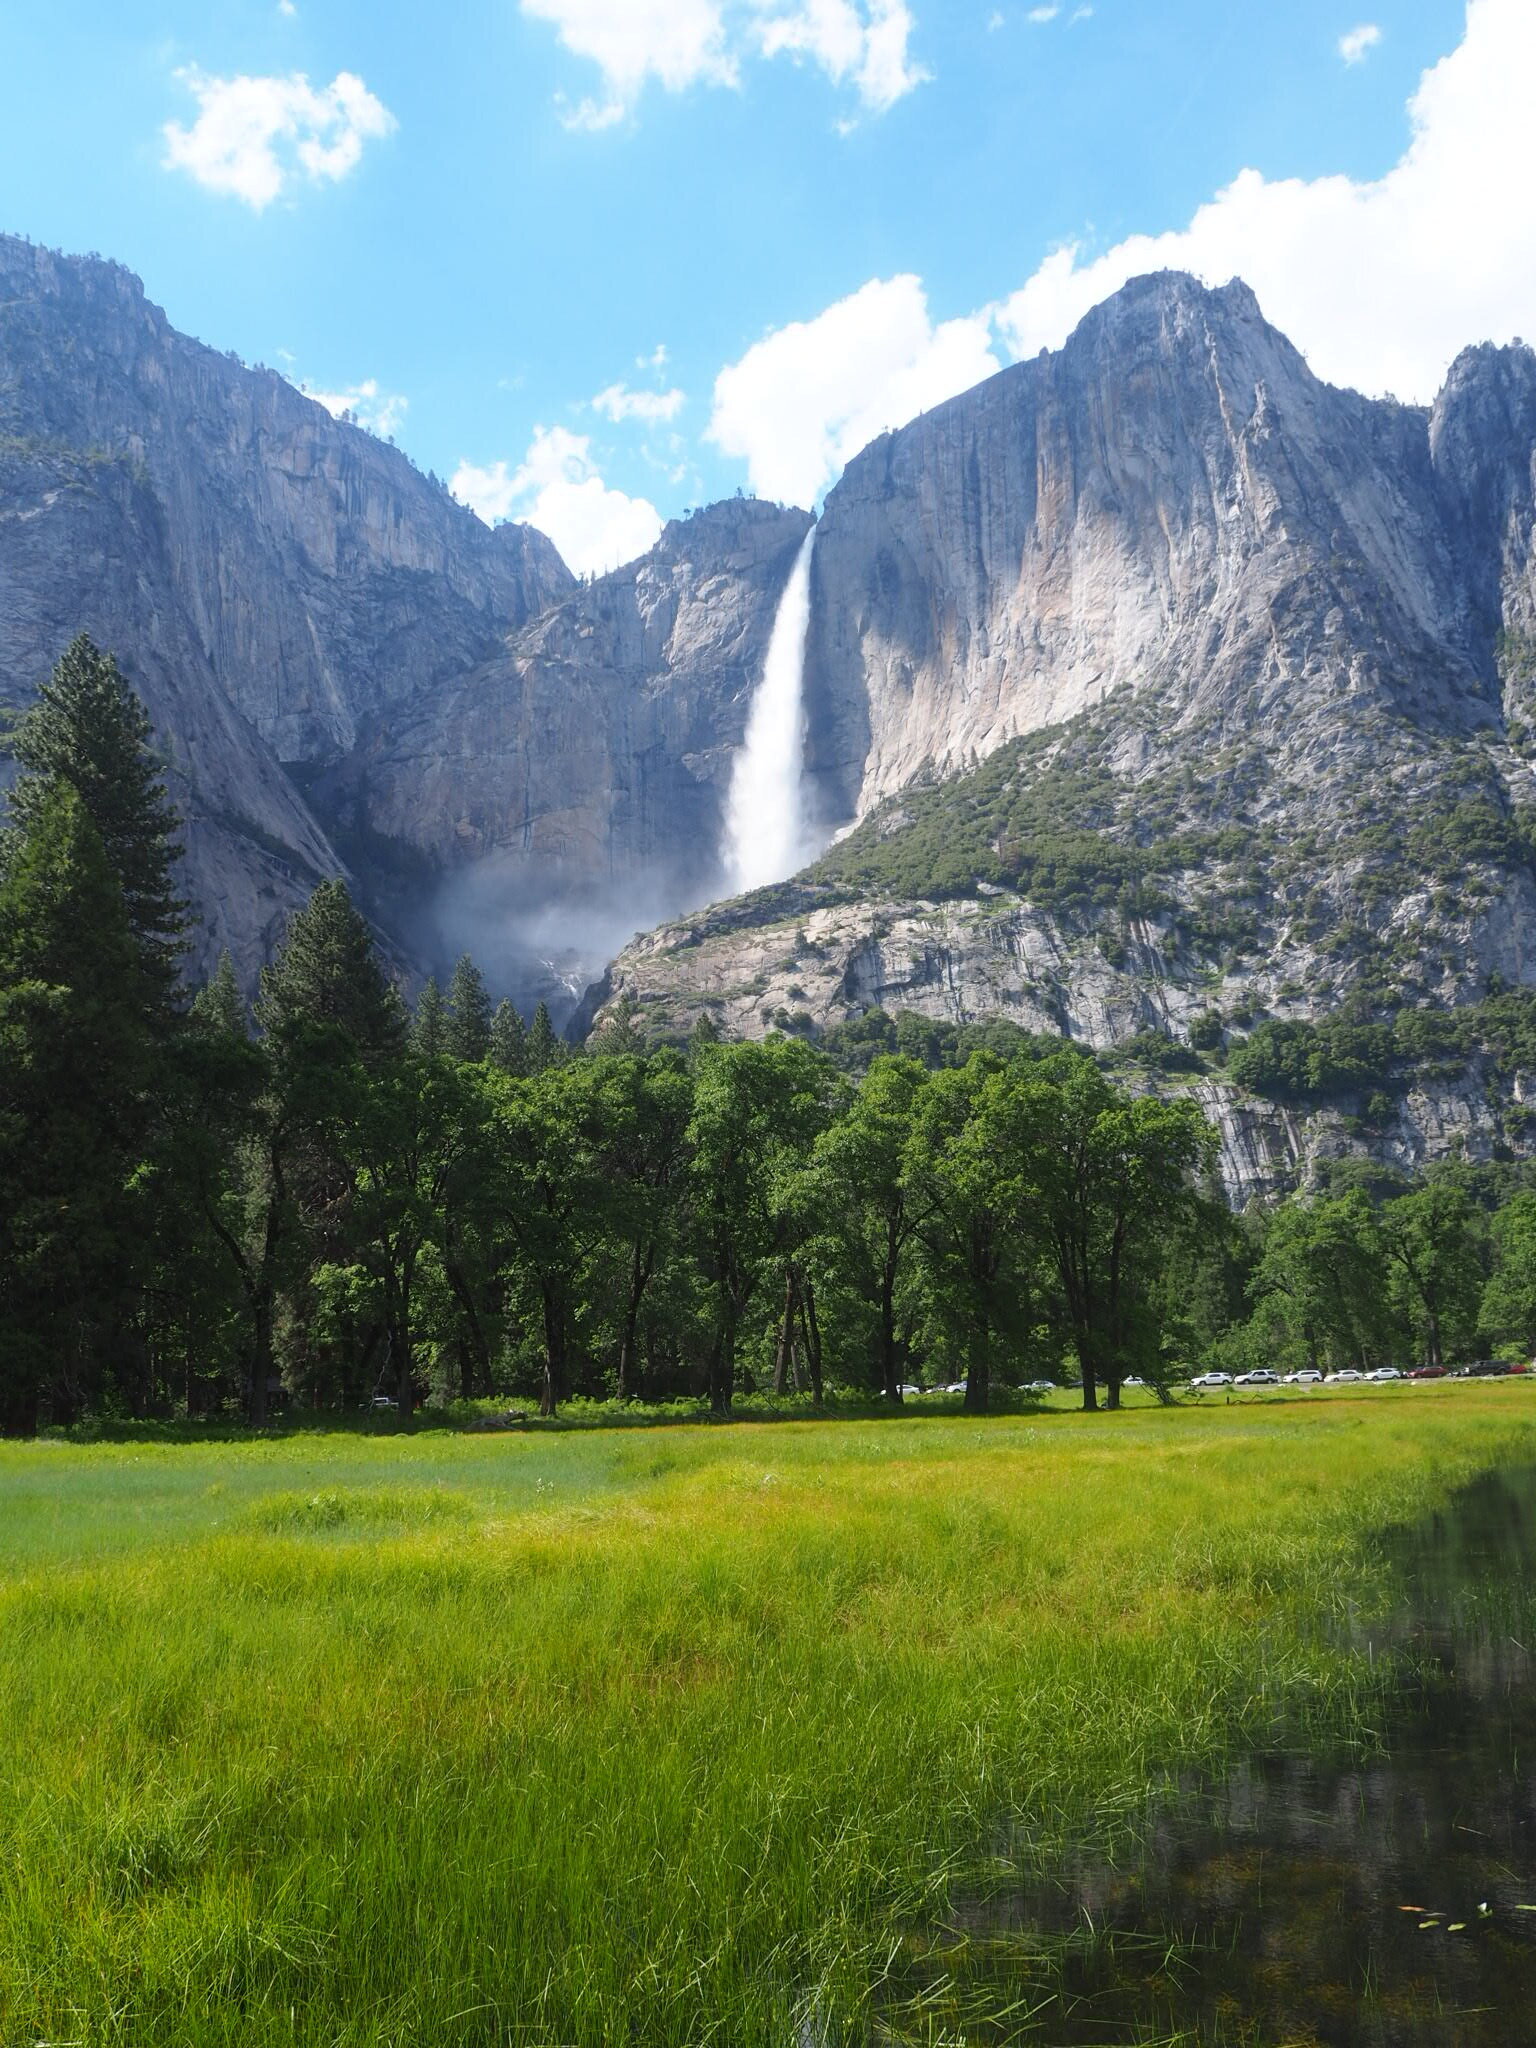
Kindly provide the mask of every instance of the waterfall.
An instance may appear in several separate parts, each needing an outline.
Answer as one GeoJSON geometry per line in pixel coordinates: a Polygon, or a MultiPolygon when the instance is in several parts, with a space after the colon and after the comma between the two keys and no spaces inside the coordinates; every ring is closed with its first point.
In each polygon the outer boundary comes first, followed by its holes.
{"type": "Polygon", "coordinates": [[[808,835],[804,814],[802,780],[805,722],[802,691],[805,649],[809,623],[812,556],[816,531],[814,524],[806,535],[778,605],[760,683],[753,698],[744,740],[733,761],[722,854],[728,885],[735,894],[787,878],[812,857],[816,849],[808,835]]]}

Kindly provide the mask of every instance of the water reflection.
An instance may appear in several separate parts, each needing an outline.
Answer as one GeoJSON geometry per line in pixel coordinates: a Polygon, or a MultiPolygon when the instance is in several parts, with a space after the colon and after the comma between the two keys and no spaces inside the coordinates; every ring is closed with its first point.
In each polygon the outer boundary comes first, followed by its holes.
{"type": "Polygon", "coordinates": [[[1536,2043],[1536,1668],[1533,1659],[1536,1469],[1489,1475],[1394,1545],[1409,1593],[1393,1634],[1428,1665],[1428,1683],[1406,1696],[1383,1760],[1270,1756],[1248,1761],[1221,1784],[1171,1802],[1152,1825],[1144,1857],[1130,1870],[1086,1857],[1045,1889],[971,1905],[905,1988],[916,2001],[892,2020],[893,2038],[950,2043],[1192,2041],[1311,2048],[1516,2048],[1536,2043]]]}

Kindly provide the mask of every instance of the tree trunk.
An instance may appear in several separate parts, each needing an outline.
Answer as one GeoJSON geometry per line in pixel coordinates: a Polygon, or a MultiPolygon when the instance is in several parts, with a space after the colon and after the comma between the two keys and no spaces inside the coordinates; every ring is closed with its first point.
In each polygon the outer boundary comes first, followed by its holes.
{"type": "Polygon", "coordinates": [[[461,1393],[466,1400],[472,1398],[476,1392],[488,1393],[490,1389],[490,1363],[489,1348],[468,1278],[461,1265],[455,1260],[445,1262],[445,1270],[462,1318],[463,1335],[461,1339],[461,1393]]]}
{"type": "Polygon", "coordinates": [[[776,1347],[773,1389],[776,1398],[786,1394],[793,1347],[793,1331],[797,1302],[794,1268],[790,1266],[786,1271],[785,1299],[776,1347]]]}
{"type": "Polygon", "coordinates": [[[990,1391],[990,1323],[984,1321],[969,1356],[963,1408],[965,1412],[982,1414],[988,1411],[990,1391]]]}
{"type": "Polygon", "coordinates": [[[823,1403],[823,1363],[821,1337],[816,1309],[814,1288],[809,1280],[802,1279],[800,1289],[801,1312],[807,1362],[811,1380],[814,1405],[819,1409],[823,1403]]]}
{"type": "Polygon", "coordinates": [[[639,1315],[655,1258],[655,1246],[644,1257],[638,1242],[633,1252],[627,1301],[619,1354],[617,1377],[617,1395],[620,1400],[626,1401],[633,1397],[632,1385],[639,1315]]]}
{"type": "Polygon", "coordinates": [[[730,1309],[725,1309],[718,1325],[709,1363],[709,1396],[712,1413],[718,1417],[726,1417],[730,1412],[734,1385],[735,1345],[734,1315],[730,1309]]]}
{"type": "Polygon", "coordinates": [[[564,1305],[556,1290],[547,1286],[542,1290],[545,1339],[544,1377],[539,1410],[541,1415],[551,1417],[556,1414],[559,1401],[564,1397],[566,1370],[566,1337],[564,1305]]]}
{"type": "Polygon", "coordinates": [[[250,1423],[255,1428],[265,1428],[268,1418],[268,1384],[272,1374],[273,1346],[273,1299],[271,1286],[263,1282],[255,1288],[251,1302],[253,1333],[250,1397],[250,1423]]]}
{"type": "Polygon", "coordinates": [[[895,1276],[893,1267],[888,1263],[882,1275],[879,1306],[880,1318],[880,1357],[884,1397],[895,1404],[901,1402],[900,1375],[900,1362],[896,1337],[894,1304],[895,1276]]]}

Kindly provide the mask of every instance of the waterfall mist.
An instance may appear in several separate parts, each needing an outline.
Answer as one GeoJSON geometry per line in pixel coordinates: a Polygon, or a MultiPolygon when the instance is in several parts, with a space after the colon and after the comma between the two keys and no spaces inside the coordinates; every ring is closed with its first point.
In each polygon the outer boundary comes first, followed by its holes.
{"type": "Polygon", "coordinates": [[[813,525],[800,548],[776,613],[761,680],[753,698],[743,745],[734,758],[721,856],[730,890],[737,894],[784,879],[801,867],[817,850],[806,826],[802,778],[804,745],[803,669],[810,610],[811,568],[816,529],[813,525]]]}

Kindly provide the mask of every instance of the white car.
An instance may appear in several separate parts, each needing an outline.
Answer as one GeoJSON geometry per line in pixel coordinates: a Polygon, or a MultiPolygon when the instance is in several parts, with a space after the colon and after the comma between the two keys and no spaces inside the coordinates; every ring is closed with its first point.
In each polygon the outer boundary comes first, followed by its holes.
{"type": "Polygon", "coordinates": [[[1025,1392],[1036,1395],[1045,1395],[1057,1391],[1057,1382],[1043,1379],[1037,1379],[1027,1384],[1025,1392]]]}
{"type": "Polygon", "coordinates": [[[1139,1376],[1129,1376],[1121,1384],[1126,1387],[1143,1387],[1146,1383],[1144,1379],[1139,1376]]]}
{"type": "Polygon", "coordinates": [[[1360,1383],[1364,1376],[1357,1370],[1347,1368],[1327,1375],[1324,1384],[1360,1383]]]}
{"type": "Polygon", "coordinates": [[[1323,1384],[1324,1376],[1320,1370],[1310,1367],[1297,1370],[1285,1376],[1284,1384],[1301,1385],[1323,1384]]]}
{"type": "Polygon", "coordinates": [[[373,1410],[386,1411],[393,1411],[398,1407],[395,1398],[381,1394],[376,1394],[371,1399],[370,1406],[373,1410]]]}
{"type": "Polygon", "coordinates": [[[1233,1384],[1231,1375],[1218,1371],[1212,1371],[1197,1376],[1188,1383],[1194,1388],[1224,1388],[1233,1384]]]}
{"type": "Polygon", "coordinates": [[[1281,1383],[1278,1375],[1269,1369],[1259,1368],[1237,1376],[1234,1382],[1235,1386],[1275,1386],[1281,1383]]]}
{"type": "Polygon", "coordinates": [[[1365,1376],[1368,1381],[1377,1383],[1399,1381],[1403,1379],[1404,1375],[1397,1367],[1384,1366],[1373,1370],[1365,1376]]]}
{"type": "Polygon", "coordinates": [[[962,1381],[949,1384],[938,1390],[948,1394],[965,1394],[967,1390],[966,1383],[962,1381]]]}

